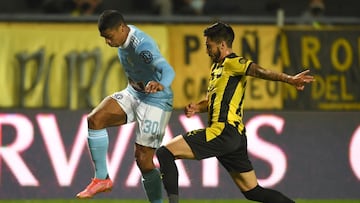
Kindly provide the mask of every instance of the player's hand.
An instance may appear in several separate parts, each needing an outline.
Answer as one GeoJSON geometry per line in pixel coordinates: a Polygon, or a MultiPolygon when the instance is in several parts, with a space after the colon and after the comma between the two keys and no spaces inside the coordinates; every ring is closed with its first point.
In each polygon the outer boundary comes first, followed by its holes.
{"type": "Polygon", "coordinates": [[[146,86],[145,88],[145,92],[148,93],[154,93],[158,91],[162,91],[164,89],[163,85],[155,81],[149,81],[146,86]]]}
{"type": "Polygon", "coordinates": [[[310,83],[314,81],[315,81],[314,77],[307,74],[311,71],[310,70],[307,70],[303,71],[294,76],[292,76],[290,81],[288,82],[291,84],[298,90],[303,90],[305,86],[305,84],[310,83]]]}
{"type": "Polygon", "coordinates": [[[185,107],[184,112],[185,114],[188,118],[194,115],[198,112],[199,112],[199,108],[197,104],[191,103],[186,106],[185,107]]]}

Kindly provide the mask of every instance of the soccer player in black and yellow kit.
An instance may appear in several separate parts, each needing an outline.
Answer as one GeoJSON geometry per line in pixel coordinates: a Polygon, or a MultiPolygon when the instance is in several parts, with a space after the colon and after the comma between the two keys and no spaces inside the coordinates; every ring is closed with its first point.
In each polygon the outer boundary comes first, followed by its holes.
{"type": "Polygon", "coordinates": [[[294,76],[288,75],[284,73],[277,73],[263,68],[257,64],[243,57],[238,56],[233,52],[232,47],[234,36],[233,30],[229,25],[219,22],[207,27],[204,31],[204,35],[206,39],[207,52],[213,61],[206,98],[198,103],[191,103],[185,107],[185,113],[188,118],[197,113],[208,112],[208,126],[204,129],[195,130],[174,138],[164,146],[162,146],[157,150],[156,154],[160,164],[160,168],[163,178],[163,183],[169,198],[169,203],[176,203],[179,201],[178,192],[178,171],[175,162],[176,159],[195,159],[199,160],[215,156],[228,172],[238,187],[247,199],[260,202],[271,203],[288,203],[295,202],[277,191],[261,187],[258,183],[256,175],[247,153],[247,141],[244,124],[242,120],[243,116],[243,107],[247,76],[251,76],[267,80],[278,81],[284,82],[294,86],[297,90],[303,90],[305,84],[314,81],[314,77],[308,74],[310,70],[306,70],[294,76]]]}

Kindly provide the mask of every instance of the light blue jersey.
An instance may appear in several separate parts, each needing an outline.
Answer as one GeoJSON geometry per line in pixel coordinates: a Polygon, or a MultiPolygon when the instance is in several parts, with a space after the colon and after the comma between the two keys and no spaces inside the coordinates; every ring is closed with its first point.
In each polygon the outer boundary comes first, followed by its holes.
{"type": "Polygon", "coordinates": [[[145,103],[156,106],[166,111],[171,111],[173,103],[173,93],[171,88],[171,84],[174,78],[175,74],[174,70],[161,54],[155,41],[151,37],[133,25],[129,25],[130,31],[124,45],[118,48],[118,55],[121,63],[129,82],[129,84],[127,88],[129,92],[137,98],[145,103]],[[153,93],[145,93],[144,91],[146,84],[150,81],[156,81],[160,83],[164,86],[164,90],[153,93]]]}

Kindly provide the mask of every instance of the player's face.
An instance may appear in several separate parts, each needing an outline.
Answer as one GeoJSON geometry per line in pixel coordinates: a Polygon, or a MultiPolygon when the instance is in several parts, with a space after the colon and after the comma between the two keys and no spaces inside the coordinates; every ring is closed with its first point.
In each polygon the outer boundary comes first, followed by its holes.
{"type": "Polygon", "coordinates": [[[105,39],[106,44],[107,44],[112,47],[118,47],[124,44],[125,41],[127,37],[127,33],[125,30],[125,26],[121,25],[119,27],[112,29],[107,29],[99,34],[105,39]]]}
{"type": "Polygon", "coordinates": [[[221,55],[220,46],[222,44],[219,44],[213,41],[208,38],[206,38],[206,45],[207,53],[214,63],[215,62],[220,62],[221,58],[220,60],[221,55]]]}

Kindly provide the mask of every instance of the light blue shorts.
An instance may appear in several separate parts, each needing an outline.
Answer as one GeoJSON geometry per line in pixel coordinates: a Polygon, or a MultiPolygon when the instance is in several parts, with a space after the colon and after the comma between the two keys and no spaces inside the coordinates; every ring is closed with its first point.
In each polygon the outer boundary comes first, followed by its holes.
{"type": "Polygon", "coordinates": [[[141,145],[153,148],[158,148],[161,144],[165,133],[166,127],[169,121],[171,115],[171,111],[165,111],[155,106],[147,104],[139,100],[131,94],[125,89],[119,92],[114,93],[111,97],[116,100],[127,116],[127,123],[136,122],[136,137],[135,142],[141,145]]]}

